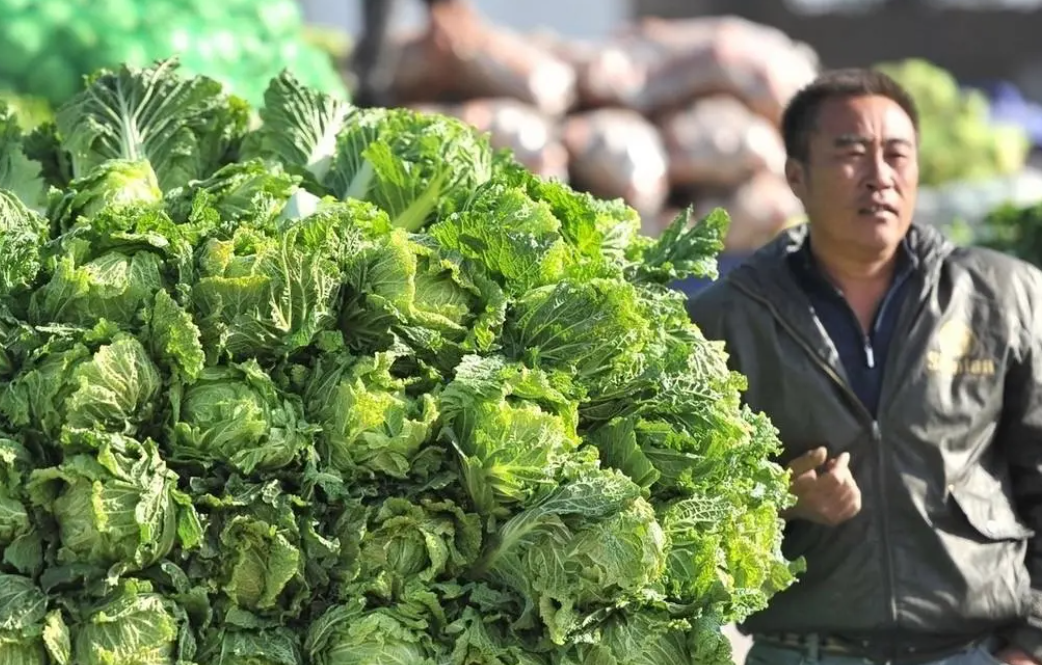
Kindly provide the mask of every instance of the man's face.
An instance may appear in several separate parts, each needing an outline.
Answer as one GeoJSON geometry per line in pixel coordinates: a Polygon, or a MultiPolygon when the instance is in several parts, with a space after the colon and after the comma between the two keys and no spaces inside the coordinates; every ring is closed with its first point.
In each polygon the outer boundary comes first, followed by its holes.
{"type": "Polygon", "coordinates": [[[816,234],[833,246],[871,259],[893,251],[905,235],[911,223],[915,207],[918,184],[917,138],[911,119],[897,103],[882,95],[828,99],[819,109],[814,130],[810,134],[808,158],[806,163],[790,160],[786,170],[790,186],[803,205],[816,234]]]}

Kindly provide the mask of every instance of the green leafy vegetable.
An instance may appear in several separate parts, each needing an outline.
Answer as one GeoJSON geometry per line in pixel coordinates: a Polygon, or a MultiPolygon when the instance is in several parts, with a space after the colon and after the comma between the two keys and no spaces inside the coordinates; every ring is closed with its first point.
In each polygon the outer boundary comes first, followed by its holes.
{"type": "Polygon", "coordinates": [[[387,352],[371,357],[355,358],[346,353],[325,355],[321,358],[304,395],[310,416],[321,429],[321,453],[331,466],[346,474],[356,470],[402,478],[419,465],[418,457],[431,436],[438,414],[434,399],[426,394],[413,398],[408,395],[406,381],[391,374],[395,357],[387,352]]]}
{"type": "Polygon", "coordinates": [[[491,153],[486,139],[463,122],[446,116],[424,114],[406,109],[364,109],[356,112],[338,135],[336,152],[330,169],[322,183],[339,199],[353,198],[370,201],[388,213],[395,227],[415,232],[436,216],[449,213],[463,204],[474,187],[487,181],[491,174],[491,153]]]}
{"type": "Polygon", "coordinates": [[[62,546],[57,553],[57,563],[66,565],[81,564],[111,569],[110,574],[144,569],[169,554],[177,541],[189,548],[197,544],[200,537],[198,520],[188,499],[176,489],[177,477],[159,456],[157,445],[147,439],[142,443],[117,435],[105,435],[88,430],[82,433],[82,443],[95,447],[94,451],[68,456],[59,466],[34,471],[28,489],[34,503],[52,514],[57,523],[62,546]]]}
{"type": "Polygon", "coordinates": [[[63,138],[63,147],[71,156],[73,176],[82,178],[109,159],[149,160],[164,190],[209,176],[219,167],[226,155],[241,139],[246,127],[246,115],[230,102],[218,82],[202,77],[181,78],[176,75],[177,60],[168,60],[155,67],[143,70],[122,67],[117,70],[104,70],[94,75],[88,88],[59,108],[56,117],[57,130],[63,138]]]}
{"type": "Polygon", "coordinates": [[[277,469],[292,463],[311,441],[312,428],[304,422],[299,398],[283,394],[255,360],[250,360],[245,363],[206,367],[194,382],[175,386],[172,395],[172,429],[170,433],[171,454],[182,460],[197,460],[208,466],[215,462],[225,463],[247,474],[257,470],[277,469]]]}
{"type": "MultiPolygon", "coordinates": [[[[42,267],[41,249],[50,237],[48,221],[25,206],[15,195],[7,191],[0,190],[0,294],[6,297],[17,296],[25,293],[32,288],[42,267]]],[[[12,304],[18,302],[18,297],[11,297],[12,304]]]]}
{"type": "Polygon", "coordinates": [[[48,598],[30,578],[14,575],[0,574],[0,662],[12,665],[47,665],[51,662],[60,663],[69,663],[69,635],[59,613],[47,611],[48,598]]]}
{"type": "Polygon", "coordinates": [[[127,582],[105,599],[88,608],[81,622],[74,625],[73,663],[87,665],[108,665],[112,663],[153,663],[157,665],[173,665],[191,658],[195,649],[194,640],[187,631],[188,624],[184,609],[175,602],[155,592],[147,582],[127,582]]]}
{"type": "Polygon", "coordinates": [[[0,662],[48,665],[727,665],[731,655],[720,627],[758,611],[800,571],[782,555],[779,512],[791,504],[787,472],[773,461],[781,446],[771,422],[741,405],[745,378],[728,371],[725,352],[690,323],[674,279],[712,275],[729,219],[719,210],[690,227],[683,215],[657,241],[641,237],[635,211],[535,177],[460,121],[399,110],[357,109],[284,73],[270,83],[259,126],[246,129],[248,110],[209,79],[181,77],[171,60],[150,67],[102,71],[57,110],[57,124],[0,144],[0,182],[33,183],[1,194],[0,306],[0,662]],[[49,207],[30,202],[39,172],[54,188],[49,207]],[[9,181],[1,168],[26,162],[9,181]]]}
{"type": "Polygon", "coordinates": [[[158,205],[162,200],[162,193],[150,162],[146,160],[117,159],[103,162],[69,184],[68,192],[55,202],[48,214],[63,229],[71,228],[80,216],[92,217],[108,206],[118,207],[158,205]]]}

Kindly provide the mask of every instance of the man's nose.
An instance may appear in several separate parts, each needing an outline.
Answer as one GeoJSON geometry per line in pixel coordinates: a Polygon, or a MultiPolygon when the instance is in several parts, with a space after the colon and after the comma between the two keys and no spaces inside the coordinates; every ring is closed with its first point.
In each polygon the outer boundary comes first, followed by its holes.
{"type": "Polygon", "coordinates": [[[891,166],[882,155],[879,155],[869,161],[867,168],[866,183],[871,190],[887,189],[894,185],[894,172],[891,166]]]}

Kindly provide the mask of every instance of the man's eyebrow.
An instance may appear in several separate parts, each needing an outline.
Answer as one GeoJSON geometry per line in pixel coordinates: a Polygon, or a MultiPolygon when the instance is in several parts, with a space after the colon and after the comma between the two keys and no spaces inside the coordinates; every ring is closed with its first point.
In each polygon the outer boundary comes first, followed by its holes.
{"type": "MultiPolygon", "coordinates": [[[[847,147],[855,145],[867,146],[874,142],[874,138],[863,135],[857,134],[844,134],[837,136],[834,140],[835,147],[847,147]]],[[[900,145],[908,147],[914,147],[914,143],[910,140],[903,138],[890,138],[885,140],[885,143],[889,145],[900,145]]]]}

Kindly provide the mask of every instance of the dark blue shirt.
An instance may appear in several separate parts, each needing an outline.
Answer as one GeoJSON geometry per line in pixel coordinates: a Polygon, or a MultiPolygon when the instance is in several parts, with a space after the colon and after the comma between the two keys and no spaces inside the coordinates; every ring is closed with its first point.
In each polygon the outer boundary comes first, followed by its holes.
{"type": "MultiPolygon", "coordinates": [[[[717,256],[717,263],[719,278],[723,278],[727,273],[741,265],[753,253],[745,252],[736,253],[726,252],[717,256]]],[[[682,292],[690,298],[716,281],[708,278],[692,277],[677,281],[672,284],[673,288],[682,292]]]]}
{"type": "Polygon", "coordinates": [[[898,267],[891,286],[878,308],[870,331],[865,334],[854,312],[839,289],[827,278],[817,264],[811,251],[809,236],[801,249],[791,255],[791,265],[801,286],[810,300],[812,311],[828,334],[841,360],[852,390],[872,415],[877,415],[884,369],[893,338],[901,303],[906,296],[911,276],[917,263],[906,243],[902,247],[898,267]]]}

